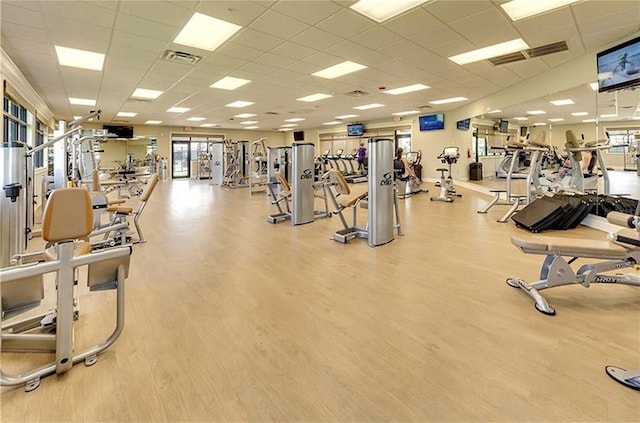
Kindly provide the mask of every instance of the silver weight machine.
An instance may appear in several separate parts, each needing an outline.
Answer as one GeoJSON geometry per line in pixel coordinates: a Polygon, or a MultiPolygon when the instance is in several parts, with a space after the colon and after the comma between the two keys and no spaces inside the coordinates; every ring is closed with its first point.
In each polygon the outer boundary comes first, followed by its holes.
{"type": "Polygon", "coordinates": [[[314,155],[315,147],[313,143],[294,143],[291,150],[292,158],[292,174],[291,185],[292,215],[291,220],[293,225],[303,224],[312,222],[317,218],[332,216],[328,208],[327,198],[328,196],[326,184],[321,181],[317,183],[315,181],[315,162],[314,155]],[[322,189],[323,193],[321,198],[324,200],[324,210],[315,210],[315,205],[316,189],[322,189]]]}

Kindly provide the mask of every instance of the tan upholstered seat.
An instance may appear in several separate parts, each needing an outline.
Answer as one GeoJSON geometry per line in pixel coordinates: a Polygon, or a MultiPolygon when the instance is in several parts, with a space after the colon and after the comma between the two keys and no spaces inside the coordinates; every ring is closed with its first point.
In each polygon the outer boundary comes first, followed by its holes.
{"type": "Polygon", "coordinates": [[[511,242],[522,250],[523,252],[533,254],[557,254],[562,256],[613,259],[623,259],[627,257],[629,253],[629,249],[608,241],[576,239],[547,236],[520,236],[516,235],[511,238],[511,242]]]}
{"type": "Polygon", "coordinates": [[[548,147],[548,145],[546,142],[546,131],[539,131],[533,139],[529,140],[529,144],[536,147],[548,147]]]}

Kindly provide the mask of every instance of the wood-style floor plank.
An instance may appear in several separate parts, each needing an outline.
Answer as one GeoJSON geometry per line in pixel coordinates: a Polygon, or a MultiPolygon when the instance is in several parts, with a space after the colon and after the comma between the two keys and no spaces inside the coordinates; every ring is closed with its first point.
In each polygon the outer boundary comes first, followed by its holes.
{"type": "MultiPolygon", "coordinates": [[[[536,280],[543,257],[522,254],[510,242],[511,235],[522,232],[511,223],[496,223],[507,208],[498,206],[485,215],[476,213],[490,198],[472,190],[458,188],[464,195],[452,204],[428,201],[437,189],[400,201],[404,235],[387,245],[370,249],[362,239],[343,246],[330,238],[341,222],[335,217],[292,228],[289,222],[271,225],[265,219],[273,210],[264,194],[249,196],[247,190],[209,186],[206,181],[160,182],[140,221],[148,242],[135,246],[126,291],[127,313],[124,334],[92,367],[77,366],[64,375],[46,377],[35,392],[2,388],[1,421],[422,421],[640,421],[640,396],[610,380],[603,371],[606,363],[640,368],[640,290],[625,286],[595,285],[588,289],[577,286],[557,288],[543,292],[559,314],[550,318],[537,312],[528,296],[504,284],[508,276],[536,280]]],[[[76,325],[76,341],[80,347],[99,341],[113,326],[114,293],[89,293],[82,289],[81,316],[76,325]]],[[[34,360],[45,361],[51,357],[2,353],[2,369],[8,371],[27,367],[34,360]]],[[[603,239],[606,234],[584,227],[560,235],[579,238],[603,239]]],[[[360,223],[366,221],[366,210],[358,210],[360,223]]]]}

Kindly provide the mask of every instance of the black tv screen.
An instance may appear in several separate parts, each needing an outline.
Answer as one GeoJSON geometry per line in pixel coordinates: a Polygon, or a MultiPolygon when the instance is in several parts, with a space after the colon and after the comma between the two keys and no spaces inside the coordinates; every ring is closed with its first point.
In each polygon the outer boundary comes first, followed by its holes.
{"type": "Polygon", "coordinates": [[[103,125],[103,129],[107,130],[109,134],[113,134],[120,138],[133,138],[134,136],[133,126],[111,125],[107,125],[103,125]]]}
{"type": "Polygon", "coordinates": [[[499,125],[499,132],[502,133],[508,133],[509,122],[505,120],[500,120],[499,125]]]}
{"type": "Polygon", "coordinates": [[[355,123],[353,124],[348,124],[347,127],[347,135],[350,136],[360,136],[364,134],[364,125],[361,123],[355,123]]]}
{"type": "Polygon", "coordinates": [[[604,92],[613,91],[640,85],[640,37],[635,38],[608,49],[601,52],[597,53],[597,67],[599,92],[604,92]]]}
{"type": "Polygon", "coordinates": [[[419,117],[419,123],[420,131],[425,131],[440,130],[444,129],[444,115],[439,113],[437,114],[425,115],[419,117]]]}
{"type": "Polygon", "coordinates": [[[470,123],[471,119],[466,119],[464,120],[458,121],[456,124],[457,129],[459,130],[466,131],[470,129],[470,123]]]}

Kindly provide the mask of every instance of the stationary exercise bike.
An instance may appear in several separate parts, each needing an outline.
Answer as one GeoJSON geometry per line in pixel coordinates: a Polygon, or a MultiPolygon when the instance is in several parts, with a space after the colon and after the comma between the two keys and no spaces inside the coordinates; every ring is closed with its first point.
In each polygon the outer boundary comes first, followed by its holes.
{"type": "Polygon", "coordinates": [[[457,161],[460,156],[458,147],[455,146],[445,147],[441,153],[437,158],[441,160],[442,163],[447,163],[449,168],[438,168],[437,171],[441,172],[440,181],[436,182],[435,186],[440,188],[440,192],[438,196],[429,198],[433,201],[453,202],[455,200],[451,197],[461,197],[462,195],[458,193],[453,185],[452,170],[452,164],[457,163],[457,161]],[[445,172],[449,173],[445,176],[445,172]]]}

